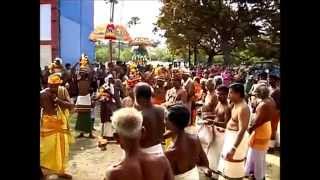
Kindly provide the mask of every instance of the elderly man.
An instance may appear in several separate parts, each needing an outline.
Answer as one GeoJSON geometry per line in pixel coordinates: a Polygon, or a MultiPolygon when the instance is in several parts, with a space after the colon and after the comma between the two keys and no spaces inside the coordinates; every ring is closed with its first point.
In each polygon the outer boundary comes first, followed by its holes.
{"type": "Polygon", "coordinates": [[[57,174],[61,177],[69,179],[72,179],[72,176],[65,173],[66,165],[68,160],[69,154],[69,145],[71,138],[69,124],[69,113],[73,106],[71,101],[67,90],[62,86],[60,86],[62,82],[61,78],[59,74],[54,74],[49,76],[48,81],[48,87],[40,92],[40,106],[42,109],[43,114],[42,114],[40,134],[40,163],[41,167],[45,170],[46,174],[57,174]]]}
{"type": "Polygon", "coordinates": [[[257,98],[262,99],[258,105],[256,110],[256,114],[249,126],[248,131],[251,135],[250,136],[249,149],[247,157],[246,166],[246,175],[253,175],[256,180],[263,180],[265,175],[265,158],[269,144],[272,132],[271,127],[271,122],[272,118],[276,112],[276,105],[273,99],[269,95],[269,90],[267,86],[263,85],[259,85],[254,92],[257,98]]]}
{"type": "Polygon", "coordinates": [[[140,144],[140,139],[144,129],[142,126],[143,124],[143,117],[142,113],[133,108],[122,108],[114,113],[112,117],[112,124],[115,130],[115,136],[121,147],[125,152],[125,156],[124,160],[120,163],[109,168],[106,174],[105,180],[169,180],[173,180],[174,178],[170,165],[166,157],[162,155],[152,155],[145,152],[141,149],[140,144]]]}

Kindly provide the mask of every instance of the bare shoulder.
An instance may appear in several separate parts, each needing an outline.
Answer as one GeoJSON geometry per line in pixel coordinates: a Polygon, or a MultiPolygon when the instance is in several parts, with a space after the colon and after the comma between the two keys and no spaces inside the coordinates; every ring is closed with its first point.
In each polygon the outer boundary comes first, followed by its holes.
{"type": "Polygon", "coordinates": [[[120,164],[119,166],[109,166],[111,167],[107,168],[106,175],[104,180],[117,180],[119,176],[120,178],[121,176],[121,175],[124,171],[123,172],[123,168],[120,164]]]}
{"type": "Polygon", "coordinates": [[[196,144],[200,143],[200,142],[199,138],[197,134],[193,134],[185,133],[189,136],[188,137],[192,142],[192,143],[196,144]]]}
{"type": "Polygon", "coordinates": [[[169,149],[165,151],[165,155],[169,160],[173,160],[175,156],[176,150],[175,152],[175,148],[169,148],[169,149]]]}
{"type": "Polygon", "coordinates": [[[162,112],[166,111],[165,110],[163,106],[159,105],[154,105],[154,107],[157,111],[162,112]]]}
{"type": "Polygon", "coordinates": [[[157,162],[161,162],[161,166],[164,167],[168,167],[166,168],[170,167],[170,165],[169,161],[167,157],[163,155],[159,155],[155,157],[157,158],[157,160],[159,161],[157,162]]]}
{"type": "Polygon", "coordinates": [[[244,103],[240,106],[239,111],[241,113],[250,113],[250,109],[247,103],[244,103]]]}

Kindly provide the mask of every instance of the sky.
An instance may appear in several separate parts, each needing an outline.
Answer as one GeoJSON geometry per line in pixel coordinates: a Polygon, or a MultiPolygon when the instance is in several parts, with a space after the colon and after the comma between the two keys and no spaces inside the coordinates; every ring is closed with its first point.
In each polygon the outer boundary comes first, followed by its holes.
{"type": "MultiPolygon", "coordinates": [[[[114,24],[119,24],[126,25],[130,18],[134,16],[139,17],[141,23],[133,27],[127,29],[131,37],[147,37],[157,41],[157,40],[161,41],[160,47],[164,47],[165,39],[153,34],[152,31],[154,27],[153,23],[156,23],[157,17],[160,13],[160,9],[163,4],[158,0],[119,0],[119,4],[115,4],[114,15],[114,24]]],[[[94,26],[109,23],[110,17],[110,3],[106,4],[104,0],[94,0],[94,26]]]]}

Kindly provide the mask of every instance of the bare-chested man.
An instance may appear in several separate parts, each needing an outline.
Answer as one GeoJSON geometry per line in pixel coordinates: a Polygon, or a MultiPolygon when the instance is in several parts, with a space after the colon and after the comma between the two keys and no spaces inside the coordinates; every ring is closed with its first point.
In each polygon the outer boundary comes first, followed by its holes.
{"type": "Polygon", "coordinates": [[[202,108],[202,111],[204,119],[213,115],[215,111],[216,105],[218,104],[218,100],[217,96],[215,92],[215,87],[214,80],[213,78],[209,78],[207,81],[206,86],[208,92],[205,98],[205,100],[204,104],[202,108]]]}
{"type": "MultiPolygon", "coordinates": [[[[231,117],[227,124],[221,158],[219,162],[219,169],[223,174],[229,178],[237,178],[241,179],[245,176],[245,172],[244,165],[247,151],[248,147],[248,137],[247,130],[249,122],[250,116],[250,111],[249,107],[245,101],[245,97],[244,86],[241,84],[235,83],[237,84],[232,84],[229,88],[229,92],[228,96],[233,105],[231,112],[231,117]]],[[[223,179],[220,175],[219,179],[223,179]]]]}
{"type": "Polygon", "coordinates": [[[88,138],[95,138],[95,137],[92,133],[93,121],[92,123],[91,116],[91,106],[92,106],[91,102],[90,89],[90,85],[89,70],[85,69],[86,68],[81,68],[79,72],[78,86],[79,90],[79,94],[77,98],[76,106],[77,114],[77,119],[75,129],[80,132],[79,136],[76,136],[79,138],[84,137],[84,133],[88,133],[89,134],[88,138]]]}
{"type": "Polygon", "coordinates": [[[177,103],[179,103],[184,104],[187,108],[188,98],[188,94],[186,90],[182,87],[181,79],[179,76],[175,76],[171,79],[173,87],[174,88],[169,89],[166,94],[166,101],[165,106],[167,107],[177,103]]]}
{"type": "Polygon", "coordinates": [[[70,115],[69,111],[74,107],[69,96],[67,89],[60,85],[62,82],[61,78],[59,74],[54,74],[49,76],[48,81],[48,87],[40,92],[40,106],[43,111],[41,122],[41,126],[40,149],[40,163],[41,167],[49,171],[45,174],[53,173],[68,179],[72,179],[72,176],[65,173],[66,163],[67,165],[69,154],[70,132],[68,119],[70,115]]]}
{"type": "MultiPolygon", "coordinates": [[[[218,170],[219,161],[224,142],[225,131],[226,125],[228,121],[230,118],[231,114],[228,102],[227,100],[229,88],[225,86],[222,85],[216,88],[216,94],[218,99],[218,103],[214,111],[215,118],[213,122],[214,124],[213,128],[214,138],[212,142],[210,143],[208,148],[207,155],[209,162],[209,167],[214,170],[218,170]]],[[[216,176],[215,174],[214,178],[218,178],[217,174],[216,176]]],[[[210,120],[209,123],[210,125],[210,120]]]]}
{"type": "Polygon", "coordinates": [[[141,82],[136,85],[134,89],[135,101],[135,108],[142,111],[143,119],[143,125],[146,130],[145,136],[141,137],[141,146],[143,151],[147,153],[156,154],[160,153],[160,154],[164,153],[161,145],[163,138],[163,134],[165,130],[164,119],[165,111],[161,106],[153,105],[151,101],[152,91],[151,86],[146,83],[141,82]]]}
{"type": "Polygon", "coordinates": [[[195,135],[186,133],[184,130],[187,126],[189,122],[190,114],[187,108],[181,104],[175,105],[168,108],[168,115],[166,121],[166,127],[177,135],[176,139],[174,143],[165,153],[170,163],[172,168],[175,175],[175,180],[199,180],[199,174],[197,166],[201,166],[206,168],[206,174],[210,175],[211,173],[207,166],[209,166],[207,157],[201,146],[199,138],[195,135]]]}
{"type": "Polygon", "coordinates": [[[187,98],[185,103],[183,104],[187,107],[191,114],[190,118],[190,122],[189,124],[193,125],[195,121],[196,116],[195,109],[196,111],[195,104],[195,86],[194,82],[190,76],[190,72],[186,72],[186,71],[182,73],[183,85],[183,87],[187,93],[187,98]]]}
{"type": "Polygon", "coordinates": [[[271,139],[269,147],[269,152],[273,152],[275,147],[279,147],[276,141],[277,137],[277,132],[280,119],[280,88],[278,84],[279,84],[279,77],[271,75],[270,76],[270,96],[272,97],[276,104],[277,110],[273,117],[271,121],[272,132],[271,139]]]}
{"type": "Polygon", "coordinates": [[[115,130],[115,136],[121,147],[125,152],[125,156],[124,160],[120,163],[111,167],[107,171],[106,176],[104,180],[173,180],[174,178],[170,165],[167,158],[162,155],[153,155],[145,152],[141,149],[140,144],[140,139],[142,134],[144,134],[143,121],[143,117],[142,113],[133,108],[123,108],[113,113],[112,119],[112,123],[115,130]]]}
{"type": "Polygon", "coordinates": [[[255,116],[249,126],[248,131],[250,134],[249,149],[247,157],[246,166],[246,175],[252,175],[257,180],[263,180],[265,177],[265,157],[267,152],[272,131],[271,128],[271,121],[273,117],[276,112],[276,105],[273,99],[269,95],[269,88],[265,85],[260,85],[254,90],[254,95],[261,100],[257,107],[255,116]]]}
{"type": "MultiPolygon", "coordinates": [[[[215,135],[214,128],[212,124],[213,121],[215,117],[215,109],[218,102],[218,100],[215,91],[214,82],[212,78],[209,78],[206,85],[208,92],[206,96],[204,104],[202,108],[201,113],[202,118],[198,118],[197,121],[197,125],[199,125],[198,134],[202,147],[207,155],[209,152],[211,148],[212,150],[212,145],[214,141],[215,135]]],[[[213,158],[209,157],[209,161],[211,164],[212,159],[213,158]]],[[[210,152],[211,155],[213,153],[211,152],[210,152]]]]}

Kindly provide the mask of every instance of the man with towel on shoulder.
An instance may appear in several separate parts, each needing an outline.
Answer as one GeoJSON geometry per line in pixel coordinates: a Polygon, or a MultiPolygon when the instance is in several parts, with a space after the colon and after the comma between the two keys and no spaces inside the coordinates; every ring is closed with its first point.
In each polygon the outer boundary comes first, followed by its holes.
{"type": "Polygon", "coordinates": [[[152,90],[150,85],[143,82],[137,83],[134,89],[135,103],[134,107],[138,110],[142,112],[143,118],[143,125],[146,130],[145,136],[141,137],[141,143],[142,151],[147,153],[154,154],[163,154],[163,150],[161,144],[165,130],[164,119],[165,113],[164,109],[160,106],[152,104],[151,100],[152,94],[152,90]]]}
{"type": "Polygon", "coordinates": [[[120,143],[120,147],[125,151],[125,156],[123,160],[118,164],[108,168],[104,180],[175,180],[167,158],[162,155],[153,155],[145,152],[141,149],[140,142],[140,137],[144,134],[145,130],[143,126],[143,117],[142,113],[133,108],[122,108],[113,113],[112,120],[112,125],[115,130],[115,136],[116,140],[120,143]]]}
{"type": "MultiPolygon", "coordinates": [[[[245,174],[245,160],[248,147],[248,135],[247,130],[249,122],[250,116],[250,110],[244,98],[245,98],[244,85],[237,83],[230,85],[228,97],[233,104],[231,111],[231,117],[228,123],[225,131],[224,144],[222,150],[222,155],[219,161],[219,165],[218,169],[222,172],[223,175],[229,178],[240,178],[238,179],[244,178],[245,174]]],[[[224,177],[220,176],[219,180],[226,178],[224,177]]]]}
{"type": "Polygon", "coordinates": [[[248,131],[250,134],[249,150],[248,152],[246,164],[246,175],[251,176],[253,175],[256,180],[263,180],[265,177],[265,169],[266,163],[265,159],[271,137],[272,131],[271,121],[273,117],[276,112],[276,104],[273,99],[269,95],[269,88],[265,85],[260,85],[254,90],[254,95],[261,100],[257,107],[255,116],[249,126],[248,131]]]}
{"type": "Polygon", "coordinates": [[[205,175],[211,176],[212,171],[208,169],[209,163],[207,157],[201,146],[200,141],[197,135],[186,133],[184,129],[188,126],[190,115],[190,113],[186,107],[180,104],[172,106],[168,108],[168,112],[166,120],[166,127],[177,135],[175,141],[173,145],[169,147],[168,151],[164,152],[169,161],[174,174],[175,174],[175,180],[199,180],[199,172],[197,166],[205,167],[205,175]]]}

